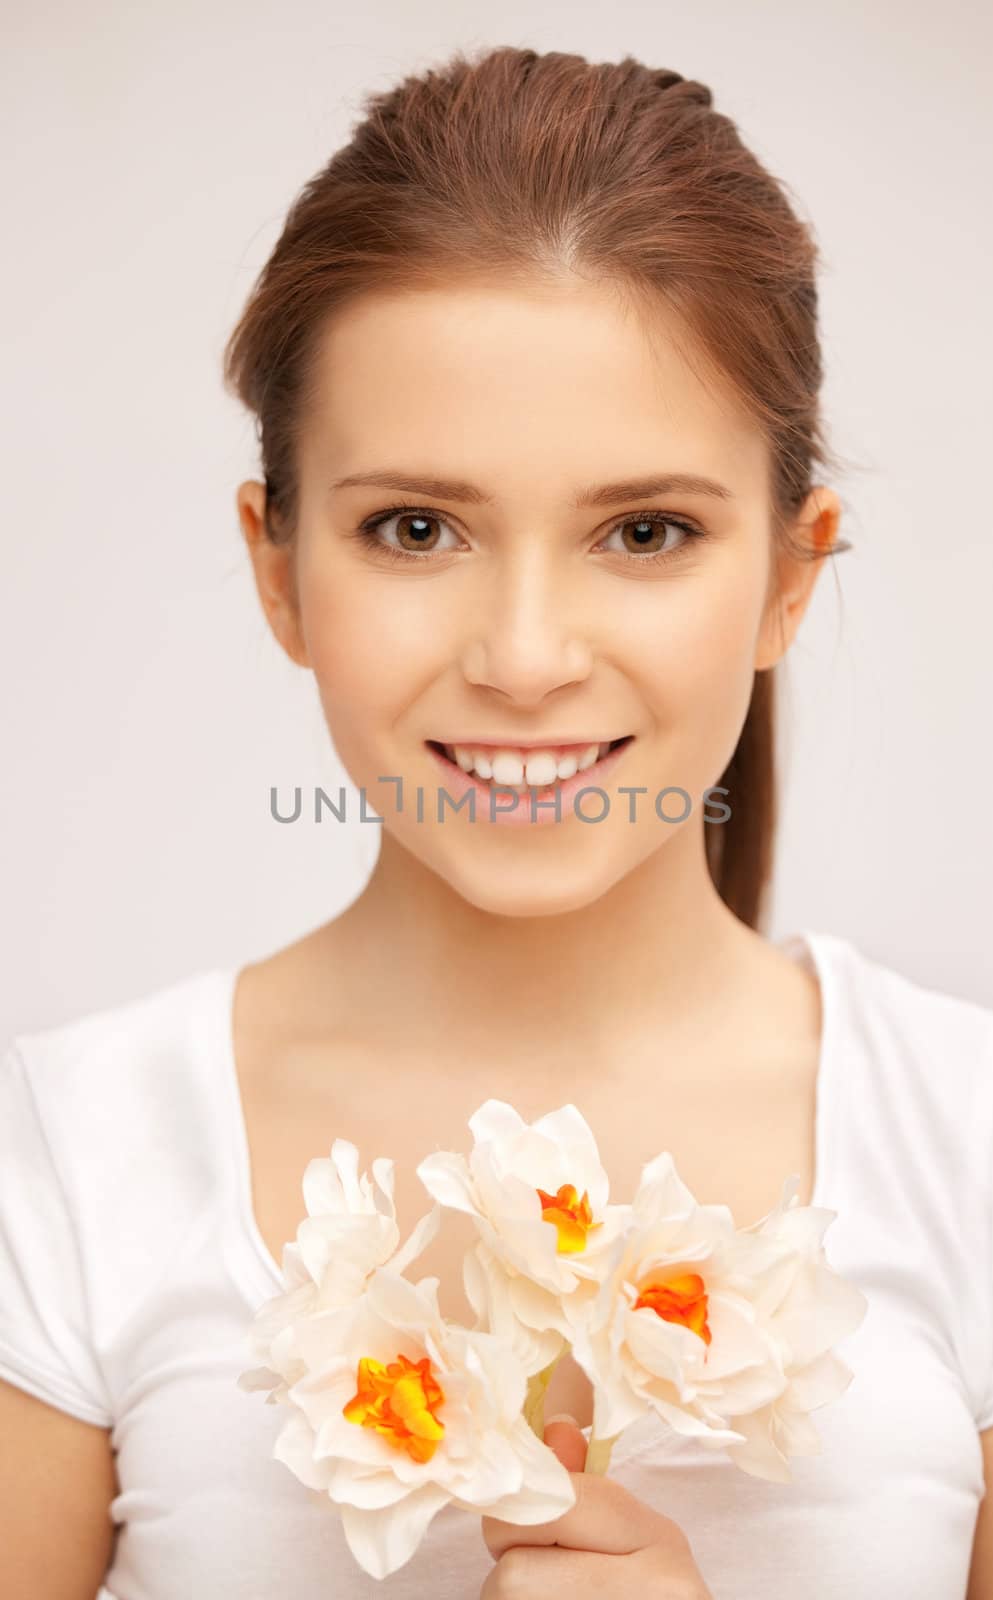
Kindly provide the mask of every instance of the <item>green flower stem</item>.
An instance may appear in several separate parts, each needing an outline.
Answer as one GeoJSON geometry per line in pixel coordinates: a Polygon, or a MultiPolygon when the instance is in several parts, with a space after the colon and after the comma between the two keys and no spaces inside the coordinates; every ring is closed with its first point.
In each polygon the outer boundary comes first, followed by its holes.
{"type": "Polygon", "coordinates": [[[570,1346],[565,1346],[559,1354],[548,1366],[529,1378],[523,1410],[527,1422],[539,1439],[543,1439],[545,1400],[552,1373],[570,1346]]]}
{"type": "Polygon", "coordinates": [[[605,1475],[608,1470],[611,1453],[614,1445],[620,1434],[604,1439],[595,1438],[591,1432],[584,1469],[586,1473],[605,1475]]]}

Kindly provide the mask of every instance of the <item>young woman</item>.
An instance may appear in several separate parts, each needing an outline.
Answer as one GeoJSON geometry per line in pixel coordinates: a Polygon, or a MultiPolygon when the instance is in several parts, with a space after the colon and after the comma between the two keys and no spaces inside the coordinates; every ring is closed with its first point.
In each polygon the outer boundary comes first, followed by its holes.
{"type": "MultiPolygon", "coordinates": [[[[854,1381],[816,1420],[822,1453],[792,1462],[792,1482],[765,1482],[653,1422],[624,1433],[606,1478],[583,1478],[577,1507],[556,1527],[518,1528],[443,1511],[385,1591],[400,1597],[600,1596],[993,1600],[993,1536],[984,1476],[993,1460],[993,1012],[909,981],[835,934],[799,932],[776,944],[759,931],[774,852],[774,675],[797,633],[825,558],[841,551],[839,498],[823,483],[814,246],[807,230],[700,83],[641,65],[506,48],[452,61],[369,100],[364,122],[299,198],[227,349],[227,377],[258,419],[265,480],[242,483],[236,503],[264,612],[282,648],[313,675],[336,751],[383,828],[370,883],[343,913],[263,961],[198,973],[131,1003],[11,1042],[0,1075],[6,1149],[0,1181],[0,1434],[4,1439],[3,1546],[14,1593],[54,1600],[322,1600],[380,1593],[346,1550],[337,1516],[271,1455],[284,1414],[238,1389],[252,1313],[281,1289],[280,1254],[302,1217],[302,1170],[338,1136],[397,1163],[397,1211],[409,1226],[429,1203],[413,1169],[429,1150],[466,1148],[466,1118],[490,1096],[511,1102],[527,1120],[572,1101],[595,1130],[615,1198],[630,1196],[644,1161],[666,1148],[698,1201],[727,1203],[740,1227],[766,1215],[795,1171],[802,1203],[832,1208],[828,1259],[869,1297],[866,1320],[842,1349],[854,1381]]],[[[554,1373],[547,1438],[568,1467],[580,1468],[592,1409],[587,1379],[569,1359],[554,1373]]],[[[416,1266],[441,1278],[443,1310],[468,1317],[457,1270],[467,1237],[453,1221],[416,1266]]]]}

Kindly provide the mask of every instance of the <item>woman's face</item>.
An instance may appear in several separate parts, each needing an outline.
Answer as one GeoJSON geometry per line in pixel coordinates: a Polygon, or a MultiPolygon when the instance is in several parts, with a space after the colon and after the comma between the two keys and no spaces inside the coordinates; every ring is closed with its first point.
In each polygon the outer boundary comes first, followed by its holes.
{"type": "MultiPolygon", "coordinates": [[[[771,666],[789,648],[820,563],[781,565],[779,602],[774,591],[767,448],[763,437],[716,382],[684,358],[686,334],[661,311],[650,328],[609,290],[571,284],[532,291],[474,285],[363,299],[335,316],[320,350],[319,395],[301,442],[300,516],[294,547],[278,549],[261,536],[261,487],[243,484],[238,505],[269,620],[290,656],[313,670],[334,747],[367,804],[403,846],[475,906],[500,915],[564,912],[591,902],[687,828],[703,829],[706,790],[719,782],[744,723],[755,669],[771,666]],[[526,793],[515,808],[522,826],[495,821],[513,802],[428,747],[538,746],[584,746],[625,737],[630,743],[604,767],[584,770],[563,794],[589,783],[604,791],[562,805],[560,822],[532,824],[526,793]],[[448,805],[437,815],[442,789],[455,799],[472,789],[476,816],[448,805]],[[651,487],[668,474],[710,480],[705,484],[651,487]],[[644,487],[604,489],[636,479],[644,487]]],[[[829,544],[837,521],[836,497],[822,489],[802,513],[829,544]]],[[[732,809],[748,796],[718,795],[732,809]]]]}

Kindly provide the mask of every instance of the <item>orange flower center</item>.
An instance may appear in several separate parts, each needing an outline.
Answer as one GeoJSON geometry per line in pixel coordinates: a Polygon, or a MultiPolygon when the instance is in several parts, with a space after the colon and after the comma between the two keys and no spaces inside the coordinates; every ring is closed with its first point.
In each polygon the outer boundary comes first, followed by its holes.
{"type": "Polygon", "coordinates": [[[602,1224],[593,1222],[588,1194],[585,1190],[580,1200],[574,1185],[562,1184],[554,1196],[539,1188],[537,1192],[541,1200],[543,1220],[554,1224],[558,1230],[557,1249],[558,1253],[574,1253],[584,1251],[588,1234],[602,1224]]]}
{"type": "Polygon", "coordinates": [[[632,1309],[649,1308],[664,1320],[682,1324],[698,1334],[708,1346],[713,1338],[707,1320],[708,1299],[702,1278],[693,1272],[668,1278],[648,1278],[638,1285],[639,1293],[632,1309]]]}
{"type": "Polygon", "coordinates": [[[431,1459],[445,1431],[435,1412],[444,1399],[444,1394],[433,1373],[429,1356],[413,1363],[400,1353],[396,1362],[385,1365],[371,1358],[361,1357],[357,1371],[357,1393],[343,1408],[343,1415],[351,1422],[375,1429],[395,1448],[402,1449],[416,1462],[425,1462],[431,1459]]]}

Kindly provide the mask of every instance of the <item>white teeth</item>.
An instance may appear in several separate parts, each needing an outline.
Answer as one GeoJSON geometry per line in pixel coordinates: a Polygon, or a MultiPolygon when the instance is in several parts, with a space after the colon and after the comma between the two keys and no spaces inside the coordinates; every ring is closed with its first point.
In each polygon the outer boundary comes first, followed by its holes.
{"type": "Polygon", "coordinates": [[[513,789],[520,794],[531,788],[544,788],[556,782],[569,779],[579,771],[585,771],[610,750],[610,742],[592,743],[580,751],[573,750],[559,757],[551,750],[516,751],[508,748],[487,752],[477,748],[444,745],[445,754],[465,772],[474,772],[479,777],[513,789]]]}
{"type": "Polygon", "coordinates": [[[524,767],[524,777],[527,785],[531,787],[545,787],[556,781],[558,774],[556,758],[550,753],[534,751],[527,754],[524,767]]]}
{"type": "Polygon", "coordinates": [[[493,755],[491,763],[491,775],[494,782],[512,787],[522,783],[524,776],[524,763],[520,755],[511,751],[500,750],[493,755]]]}

